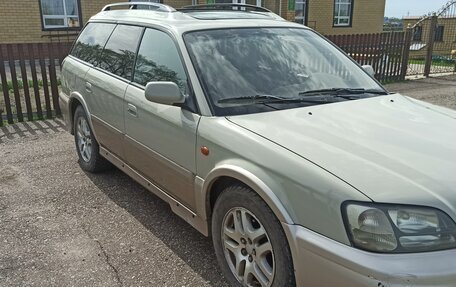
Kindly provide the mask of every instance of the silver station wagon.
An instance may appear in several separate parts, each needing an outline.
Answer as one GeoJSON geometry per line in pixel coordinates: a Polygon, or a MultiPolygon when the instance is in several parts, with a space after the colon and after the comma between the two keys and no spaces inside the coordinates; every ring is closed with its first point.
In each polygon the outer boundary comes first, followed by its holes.
{"type": "Polygon", "coordinates": [[[264,8],[231,4],[192,6],[176,10],[163,4],[130,2],[108,5],[87,23],[63,65],[60,101],[70,131],[74,136],[81,169],[90,172],[99,172],[114,165],[169,204],[172,210],[203,234],[212,238],[218,263],[231,286],[385,287],[404,286],[456,286],[456,112],[386,91],[373,77],[371,67],[361,67],[337,47],[309,28],[286,21],[264,8]]]}

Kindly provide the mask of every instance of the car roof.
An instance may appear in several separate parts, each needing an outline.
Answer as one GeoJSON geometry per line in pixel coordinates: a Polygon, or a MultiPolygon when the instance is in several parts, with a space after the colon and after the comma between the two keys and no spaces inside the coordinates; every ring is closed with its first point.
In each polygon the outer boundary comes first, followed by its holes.
{"type": "Polygon", "coordinates": [[[224,28],[259,27],[295,27],[304,28],[305,26],[287,21],[272,12],[232,10],[219,10],[213,9],[205,10],[191,9],[175,10],[168,6],[171,11],[165,11],[141,9],[123,9],[102,11],[91,18],[88,22],[101,21],[106,21],[120,23],[132,23],[140,25],[153,26],[160,26],[182,33],[189,31],[224,28]]]}

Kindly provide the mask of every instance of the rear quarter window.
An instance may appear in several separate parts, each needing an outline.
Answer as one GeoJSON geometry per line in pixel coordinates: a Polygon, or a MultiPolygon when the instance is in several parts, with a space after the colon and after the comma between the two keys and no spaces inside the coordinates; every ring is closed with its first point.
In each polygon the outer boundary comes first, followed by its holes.
{"type": "Polygon", "coordinates": [[[101,55],[103,49],[109,37],[114,29],[116,25],[107,23],[89,23],[84,29],[81,33],[76,42],[70,54],[75,57],[79,59],[94,65],[98,65],[98,61],[101,55]]]}

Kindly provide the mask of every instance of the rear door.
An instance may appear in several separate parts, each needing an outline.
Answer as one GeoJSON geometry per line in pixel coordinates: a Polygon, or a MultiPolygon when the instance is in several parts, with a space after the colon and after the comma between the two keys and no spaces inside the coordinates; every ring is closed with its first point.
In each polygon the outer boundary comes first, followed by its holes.
{"type": "Polygon", "coordinates": [[[195,159],[196,137],[197,126],[200,118],[198,114],[191,111],[193,109],[159,104],[147,101],[144,95],[144,88],[147,83],[153,81],[173,81],[180,87],[182,93],[187,96],[186,106],[191,106],[193,99],[186,73],[178,49],[170,35],[164,32],[153,29],[146,29],[138,52],[132,85],[128,87],[125,97],[125,126],[126,130],[125,153],[129,164],[134,167],[143,175],[191,209],[195,208],[194,190],[193,186],[196,169],[195,159]]]}
{"type": "Polygon", "coordinates": [[[131,80],[137,47],[143,31],[142,27],[118,24],[114,29],[94,66],[87,74],[84,85],[90,104],[92,116],[92,121],[99,143],[106,148],[119,157],[124,159],[123,144],[123,137],[125,132],[123,103],[126,89],[131,80]]]}

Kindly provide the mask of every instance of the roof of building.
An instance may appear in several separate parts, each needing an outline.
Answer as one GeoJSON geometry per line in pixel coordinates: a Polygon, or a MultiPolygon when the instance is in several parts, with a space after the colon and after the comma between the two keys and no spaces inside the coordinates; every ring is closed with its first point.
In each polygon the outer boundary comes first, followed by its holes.
{"type": "Polygon", "coordinates": [[[247,5],[226,4],[189,6],[177,10],[169,6],[162,4],[142,2],[126,2],[106,6],[101,12],[91,18],[90,21],[105,21],[143,24],[154,26],[164,26],[182,33],[186,31],[218,28],[235,27],[298,27],[303,28],[303,25],[286,21],[282,18],[268,10],[264,8],[247,5]],[[125,9],[117,9],[123,7],[125,9]]]}

